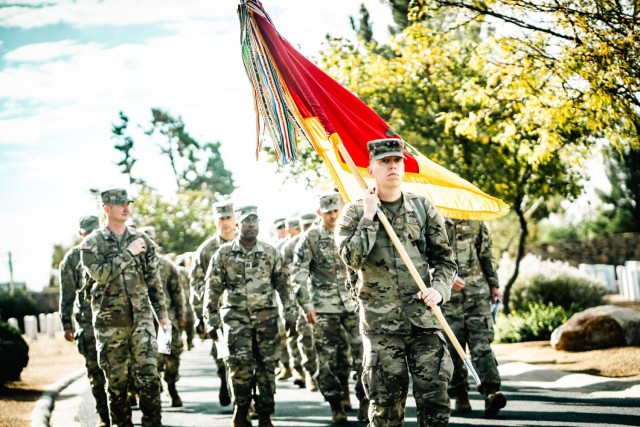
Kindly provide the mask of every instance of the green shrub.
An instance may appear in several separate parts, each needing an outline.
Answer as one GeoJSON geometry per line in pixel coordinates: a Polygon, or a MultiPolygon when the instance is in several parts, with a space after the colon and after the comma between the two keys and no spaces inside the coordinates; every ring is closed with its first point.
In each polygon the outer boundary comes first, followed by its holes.
{"type": "Polygon", "coordinates": [[[551,304],[561,307],[570,315],[588,308],[604,304],[604,297],[607,291],[604,285],[597,280],[564,262],[556,261],[542,261],[538,258],[529,255],[522,262],[521,266],[522,272],[511,289],[510,304],[514,312],[527,311],[530,304],[538,303],[542,305],[551,304]]]}
{"type": "Polygon", "coordinates": [[[556,306],[552,303],[547,304],[531,303],[527,306],[527,310],[520,311],[507,315],[500,314],[495,328],[496,338],[496,342],[509,343],[543,340],[549,339],[553,330],[568,320],[569,316],[565,309],[560,306],[556,306]]]}
{"type": "Polygon", "coordinates": [[[7,323],[0,322],[0,385],[5,384],[6,382],[19,380],[23,368],[27,366],[29,358],[28,353],[29,349],[27,344],[22,337],[19,331],[7,323]]]}
{"type": "Polygon", "coordinates": [[[18,320],[20,327],[24,330],[23,318],[27,315],[37,315],[38,313],[37,307],[35,302],[28,292],[19,288],[12,293],[4,291],[0,292],[0,321],[6,321],[10,318],[14,317],[18,320]]]}

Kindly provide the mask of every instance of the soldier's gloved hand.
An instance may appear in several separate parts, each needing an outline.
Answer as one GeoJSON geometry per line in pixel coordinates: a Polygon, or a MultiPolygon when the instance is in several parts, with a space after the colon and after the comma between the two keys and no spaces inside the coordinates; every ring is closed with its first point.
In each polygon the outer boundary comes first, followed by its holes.
{"type": "Polygon", "coordinates": [[[138,238],[132,242],[127,246],[127,250],[134,256],[138,255],[146,250],[146,244],[143,238],[138,238]]]}
{"type": "Polygon", "coordinates": [[[316,322],[316,312],[315,310],[311,310],[307,312],[305,316],[307,323],[314,325],[316,322]]]}
{"type": "Polygon", "coordinates": [[[212,329],[208,331],[209,336],[215,341],[219,340],[218,339],[218,335],[216,329],[213,329],[212,327],[212,329]]]}
{"type": "Polygon", "coordinates": [[[453,282],[452,288],[454,291],[458,291],[462,290],[465,286],[465,281],[461,278],[458,275],[453,282]]]}
{"type": "Polygon", "coordinates": [[[296,335],[296,322],[287,320],[285,323],[286,336],[288,337],[292,337],[296,335]]]}

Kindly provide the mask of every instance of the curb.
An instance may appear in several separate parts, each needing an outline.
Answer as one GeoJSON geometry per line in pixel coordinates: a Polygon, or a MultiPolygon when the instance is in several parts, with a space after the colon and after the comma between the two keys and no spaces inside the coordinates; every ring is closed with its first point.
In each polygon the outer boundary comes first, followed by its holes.
{"type": "Polygon", "coordinates": [[[31,427],[49,427],[49,423],[51,416],[51,412],[54,406],[55,399],[60,392],[72,383],[81,377],[86,374],[86,368],[83,367],[48,386],[44,390],[41,397],[37,401],[31,416],[31,427]]]}

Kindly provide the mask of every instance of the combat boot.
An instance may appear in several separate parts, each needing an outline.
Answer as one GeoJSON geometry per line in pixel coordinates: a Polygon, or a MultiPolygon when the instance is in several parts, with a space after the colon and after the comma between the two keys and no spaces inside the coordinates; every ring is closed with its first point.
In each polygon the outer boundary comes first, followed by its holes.
{"type": "Polygon", "coordinates": [[[334,424],[343,424],[347,423],[347,416],[341,401],[341,397],[337,397],[329,400],[330,405],[332,413],[332,420],[334,424]]]}
{"type": "Polygon", "coordinates": [[[258,427],[274,427],[274,426],[271,421],[269,413],[263,413],[258,415],[258,427]]]}
{"type": "Polygon", "coordinates": [[[221,382],[219,392],[219,401],[221,406],[228,406],[231,402],[230,394],[229,389],[229,384],[228,384],[226,375],[221,375],[220,378],[221,382]]]}
{"type": "Polygon", "coordinates": [[[353,409],[350,399],[349,385],[348,378],[345,380],[341,380],[342,395],[342,399],[341,402],[345,412],[352,411],[353,409]]]}
{"type": "Polygon", "coordinates": [[[485,386],[483,391],[485,403],[485,407],[484,414],[486,418],[492,418],[497,416],[500,410],[506,406],[507,400],[505,396],[498,391],[498,386],[491,384],[486,386],[485,386]]]}
{"type": "Polygon", "coordinates": [[[168,391],[169,395],[171,398],[171,406],[174,407],[182,407],[183,403],[179,395],[178,394],[175,383],[169,383],[168,386],[168,391]]]}
{"type": "Polygon", "coordinates": [[[293,375],[293,383],[301,388],[305,388],[305,376],[303,371],[302,368],[294,368],[292,373],[293,375]]]}
{"type": "Polygon", "coordinates": [[[454,395],[456,400],[455,405],[455,410],[459,413],[463,414],[467,414],[472,412],[472,408],[470,404],[468,392],[466,386],[458,386],[454,395]]]}
{"type": "Polygon", "coordinates": [[[242,405],[235,404],[234,409],[231,427],[251,427],[252,425],[248,415],[249,407],[249,403],[246,403],[242,405]]]}
{"type": "Polygon", "coordinates": [[[318,388],[316,380],[315,380],[310,372],[306,371],[305,372],[305,383],[306,387],[308,390],[313,392],[318,391],[318,388]]]}
{"type": "Polygon", "coordinates": [[[279,381],[285,381],[290,378],[292,377],[292,370],[287,366],[281,363],[280,364],[280,368],[276,378],[279,381]]]}
{"type": "Polygon", "coordinates": [[[369,422],[368,412],[369,408],[369,400],[365,398],[359,402],[359,407],[357,417],[358,420],[362,422],[369,422]]]}

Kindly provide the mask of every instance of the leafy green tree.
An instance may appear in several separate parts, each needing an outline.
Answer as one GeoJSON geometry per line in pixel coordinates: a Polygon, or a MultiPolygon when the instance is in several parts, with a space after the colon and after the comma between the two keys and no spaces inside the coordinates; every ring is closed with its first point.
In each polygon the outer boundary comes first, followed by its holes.
{"type": "Polygon", "coordinates": [[[231,172],[226,169],[222,158],[219,152],[220,143],[209,143],[202,145],[197,141],[186,131],[186,127],[181,117],[175,117],[162,109],[152,108],[151,127],[145,133],[151,137],[160,136],[154,139],[162,154],[167,156],[177,187],[179,191],[194,190],[206,190],[212,193],[221,195],[230,194],[235,188],[231,172]]]}
{"type": "Polygon", "coordinates": [[[214,199],[211,193],[201,190],[187,190],[177,193],[172,197],[165,197],[159,194],[154,190],[147,188],[143,188],[137,198],[131,217],[135,227],[152,225],[156,230],[156,242],[167,253],[174,253],[178,254],[195,250],[206,238],[215,233],[216,228],[213,218],[212,207],[214,199]]]}
{"type": "Polygon", "coordinates": [[[134,177],[132,173],[133,166],[134,166],[138,159],[133,157],[134,141],[132,137],[127,134],[127,130],[129,122],[129,118],[121,111],[119,113],[119,117],[120,123],[112,123],[112,139],[116,140],[114,147],[117,151],[121,152],[124,157],[115,164],[120,167],[122,173],[128,176],[130,184],[145,184],[144,180],[134,177]]]}

